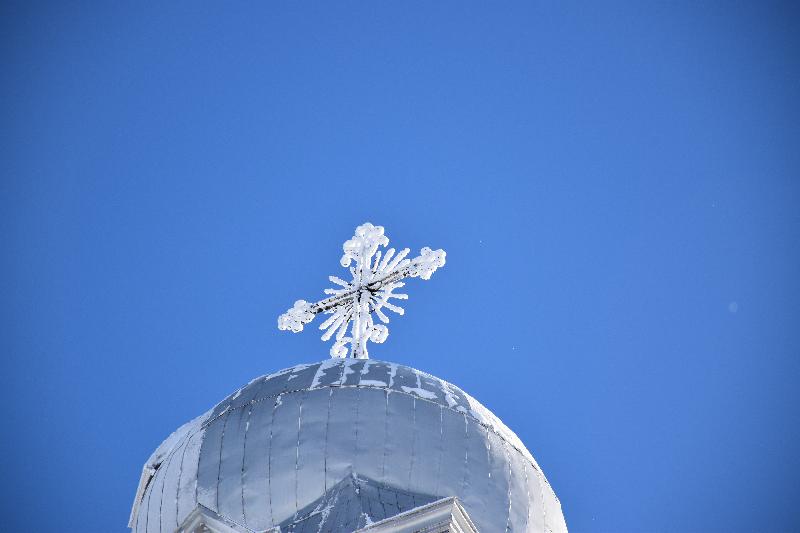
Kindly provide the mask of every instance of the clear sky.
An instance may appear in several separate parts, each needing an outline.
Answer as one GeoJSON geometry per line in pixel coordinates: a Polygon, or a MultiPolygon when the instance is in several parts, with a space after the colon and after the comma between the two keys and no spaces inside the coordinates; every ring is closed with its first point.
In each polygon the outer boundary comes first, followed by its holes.
{"type": "Polygon", "coordinates": [[[800,529],[800,252],[800,34],[798,10],[779,3],[742,2],[518,3],[409,2],[263,3],[131,2],[110,4],[3,2],[0,12],[2,142],[0,152],[2,216],[0,363],[4,420],[0,441],[1,513],[8,531],[124,531],[142,464],[166,435],[257,375],[329,356],[314,331],[297,336],[276,330],[276,318],[298,298],[315,299],[340,267],[341,244],[362,221],[384,225],[394,246],[446,248],[448,263],[429,282],[411,281],[406,316],[393,320],[388,343],[370,348],[374,358],[404,363],[447,379],[478,398],[517,432],[543,467],[562,502],[568,525],[574,532],[785,531],[800,529]]]}

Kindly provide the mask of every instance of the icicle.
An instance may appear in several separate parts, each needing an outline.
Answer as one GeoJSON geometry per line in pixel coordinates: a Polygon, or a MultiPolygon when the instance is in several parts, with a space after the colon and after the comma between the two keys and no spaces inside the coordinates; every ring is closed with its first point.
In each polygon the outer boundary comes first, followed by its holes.
{"type": "Polygon", "coordinates": [[[350,284],[339,278],[335,276],[329,276],[329,281],[330,281],[345,288],[350,288],[350,284]]]}
{"type": "Polygon", "coordinates": [[[392,272],[396,270],[398,265],[405,257],[411,250],[407,248],[402,249],[387,266],[387,271],[392,272]]]}

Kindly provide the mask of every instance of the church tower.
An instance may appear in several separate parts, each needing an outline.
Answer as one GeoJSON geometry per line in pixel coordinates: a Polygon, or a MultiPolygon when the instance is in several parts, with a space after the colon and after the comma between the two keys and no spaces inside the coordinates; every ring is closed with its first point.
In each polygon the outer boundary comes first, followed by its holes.
{"type": "Polygon", "coordinates": [[[445,251],[423,248],[417,258],[405,259],[409,249],[378,251],[389,243],[382,227],[366,224],[358,227],[353,238],[345,242],[342,265],[351,269],[352,281],[330,278],[339,288],[327,290],[329,297],[313,304],[300,300],[278,320],[279,328],[298,332],[319,313],[330,315],[322,325],[324,341],[336,336],[329,360],[285,369],[253,380],[201,416],[179,428],[162,443],[145,464],[128,524],[135,533],[172,532],[372,533],[455,532],[567,532],[560,504],[541,469],[518,437],[485,407],[455,385],[410,367],[368,359],[367,341],[382,342],[388,337],[386,309],[402,314],[403,310],[389,300],[408,298],[396,292],[410,276],[427,279],[445,263],[445,251]]]}

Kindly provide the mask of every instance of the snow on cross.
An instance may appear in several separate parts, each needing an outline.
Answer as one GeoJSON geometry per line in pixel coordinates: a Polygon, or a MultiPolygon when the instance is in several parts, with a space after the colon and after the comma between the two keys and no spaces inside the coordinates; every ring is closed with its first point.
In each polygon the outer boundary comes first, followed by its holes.
{"type": "Polygon", "coordinates": [[[335,341],[330,353],[333,358],[368,358],[367,341],[383,343],[388,335],[388,328],[384,325],[390,321],[383,311],[384,308],[403,315],[404,309],[388,301],[394,298],[400,300],[407,299],[409,295],[392,292],[406,284],[400,280],[409,277],[419,277],[425,280],[429,279],[435,270],[445,264],[446,251],[422,248],[419,256],[412,259],[405,258],[410,251],[407,247],[396,253],[393,247],[383,252],[379,247],[388,245],[389,239],[385,236],[383,227],[366,223],[356,228],[354,236],[343,244],[342,267],[349,267],[353,281],[345,281],[335,276],[330,276],[329,280],[340,287],[324,290],[329,297],[314,303],[299,300],[285,313],[278,317],[278,329],[298,332],[318,314],[323,313],[332,315],[319,326],[325,332],[321,339],[326,342],[335,334],[335,341]],[[383,324],[375,324],[373,318],[374,313],[383,324]]]}

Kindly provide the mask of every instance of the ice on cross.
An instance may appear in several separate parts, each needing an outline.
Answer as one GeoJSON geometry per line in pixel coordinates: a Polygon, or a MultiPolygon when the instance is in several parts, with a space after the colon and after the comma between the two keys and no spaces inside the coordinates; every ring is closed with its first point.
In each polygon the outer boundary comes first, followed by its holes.
{"type": "Polygon", "coordinates": [[[422,248],[419,255],[411,259],[406,257],[410,251],[407,247],[398,252],[393,248],[383,251],[378,248],[388,246],[389,239],[385,236],[383,227],[366,223],[357,227],[354,236],[343,244],[342,266],[348,268],[352,276],[351,282],[330,275],[329,280],[338,287],[324,290],[329,297],[314,303],[299,300],[285,313],[278,318],[278,329],[299,332],[320,313],[331,315],[319,327],[325,331],[321,339],[326,342],[335,336],[335,341],[329,354],[336,358],[368,358],[367,341],[382,343],[387,339],[389,318],[384,309],[400,314],[404,313],[403,308],[389,301],[408,299],[407,294],[393,292],[405,285],[403,278],[416,277],[428,280],[436,269],[445,265],[446,254],[443,249],[433,250],[427,247],[422,248]],[[375,323],[373,313],[382,323],[375,323]]]}

